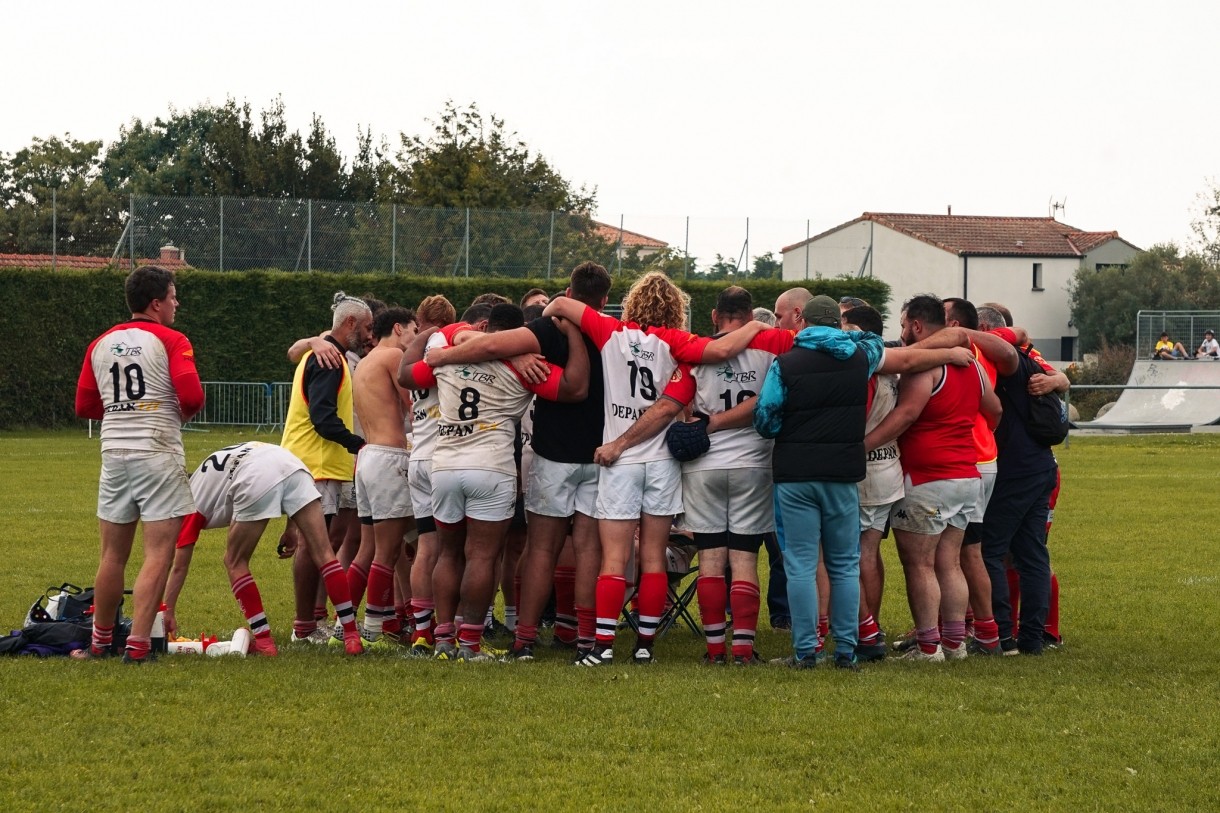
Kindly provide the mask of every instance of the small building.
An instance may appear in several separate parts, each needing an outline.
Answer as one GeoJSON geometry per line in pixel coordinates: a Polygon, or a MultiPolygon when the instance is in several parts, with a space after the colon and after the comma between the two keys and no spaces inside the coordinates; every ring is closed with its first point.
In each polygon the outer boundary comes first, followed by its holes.
{"type": "Polygon", "coordinates": [[[621,260],[626,257],[630,250],[637,249],[639,258],[643,259],[656,254],[666,249],[669,245],[666,241],[624,229],[618,226],[593,221],[593,230],[600,238],[609,244],[615,246],[617,258],[621,260]]]}
{"type": "MultiPolygon", "coordinates": [[[[131,261],[125,255],[115,258],[73,255],[29,254],[0,254],[0,268],[15,268],[32,269],[45,268],[83,270],[98,270],[114,267],[121,269],[128,269],[131,261]]],[[[137,267],[147,265],[155,265],[170,271],[176,271],[192,267],[185,261],[185,251],[170,244],[160,248],[158,258],[142,258],[137,261],[137,267]]]]}
{"type": "Polygon", "coordinates": [[[784,280],[799,284],[800,280],[844,276],[876,277],[891,285],[886,336],[897,337],[900,306],[914,295],[929,292],[941,297],[958,296],[978,304],[991,301],[1005,304],[1048,360],[1074,360],[1077,332],[1071,319],[1069,286],[1078,268],[1125,266],[1141,250],[1112,232],[1087,232],[1047,217],[1011,217],[881,213],[866,212],[859,217],[782,250],[784,280]]]}

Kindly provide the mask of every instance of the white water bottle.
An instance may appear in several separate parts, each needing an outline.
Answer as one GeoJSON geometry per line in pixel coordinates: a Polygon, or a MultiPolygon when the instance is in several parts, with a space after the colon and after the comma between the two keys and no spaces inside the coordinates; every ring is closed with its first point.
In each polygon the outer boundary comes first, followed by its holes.
{"type": "Polygon", "coordinates": [[[151,637],[151,650],[157,653],[165,653],[167,650],[167,643],[164,619],[164,615],[166,608],[166,604],[161,604],[155,617],[150,635],[151,637]]]}
{"type": "Polygon", "coordinates": [[[67,592],[61,591],[48,600],[46,611],[49,618],[53,621],[59,621],[63,619],[64,604],[67,598],[67,592]]]}

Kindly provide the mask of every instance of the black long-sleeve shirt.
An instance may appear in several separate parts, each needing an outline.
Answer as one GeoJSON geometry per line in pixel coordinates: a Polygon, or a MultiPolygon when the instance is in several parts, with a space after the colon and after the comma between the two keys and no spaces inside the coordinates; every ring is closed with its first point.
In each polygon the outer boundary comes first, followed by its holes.
{"type": "MultiPolygon", "coordinates": [[[[350,375],[346,362],[339,368],[329,369],[322,366],[312,354],[307,361],[303,376],[303,386],[309,410],[310,420],[319,436],[342,446],[355,455],[365,443],[364,439],[350,431],[339,416],[337,409],[337,396],[344,377],[350,375]]],[[[325,339],[335,345],[343,355],[345,349],[332,336],[325,339]]]]}

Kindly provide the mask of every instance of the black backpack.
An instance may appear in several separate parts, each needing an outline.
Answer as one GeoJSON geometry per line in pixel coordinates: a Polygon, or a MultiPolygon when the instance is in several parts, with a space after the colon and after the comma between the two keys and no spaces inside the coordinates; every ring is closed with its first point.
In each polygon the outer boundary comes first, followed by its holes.
{"type": "Polygon", "coordinates": [[[1037,444],[1048,448],[1062,443],[1068,435],[1070,425],[1067,406],[1058,393],[1052,392],[1039,396],[1026,395],[1025,399],[1015,399],[1009,394],[1008,386],[1019,386],[1024,388],[1031,376],[1046,373],[1040,364],[1034,360],[1027,349],[1017,348],[1019,363],[1023,376],[1012,375],[1003,382],[997,384],[997,394],[1004,399],[1005,412],[1013,415],[1021,421],[1031,439],[1037,444]],[[1021,402],[1028,404],[1027,409],[1021,409],[1016,405],[1021,402]]]}

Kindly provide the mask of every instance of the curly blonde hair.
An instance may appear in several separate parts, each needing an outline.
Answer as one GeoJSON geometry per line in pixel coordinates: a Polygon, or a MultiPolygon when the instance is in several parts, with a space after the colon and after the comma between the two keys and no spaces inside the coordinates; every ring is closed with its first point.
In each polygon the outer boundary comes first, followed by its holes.
{"type": "Polygon", "coordinates": [[[690,297],[661,272],[651,272],[641,277],[632,285],[623,301],[623,320],[637,323],[642,327],[664,327],[686,330],[686,313],[690,297]]]}

